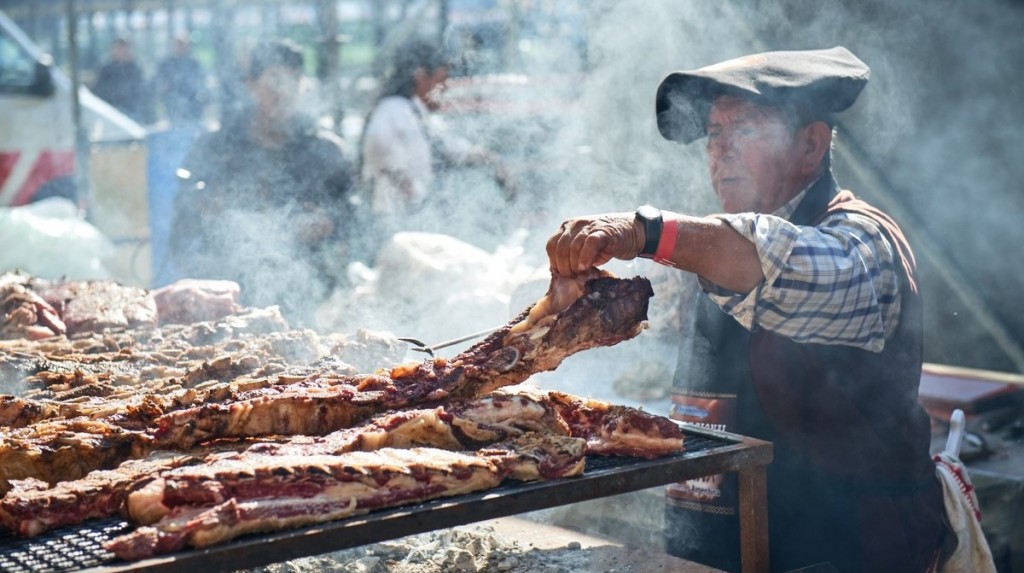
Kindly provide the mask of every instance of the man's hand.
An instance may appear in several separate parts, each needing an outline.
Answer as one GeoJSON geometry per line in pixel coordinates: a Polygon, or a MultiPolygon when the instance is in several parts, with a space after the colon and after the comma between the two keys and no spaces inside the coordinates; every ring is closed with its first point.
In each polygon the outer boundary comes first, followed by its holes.
{"type": "Polygon", "coordinates": [[[576,218],[565,221],[547,242],[547,251],[553,273],[564,276],[573,276],[594,267],[602,265],[613,259],[628,260],[635,258],[639,252],[645,240],[643,228],[636,222],[634,213],[616,213],[596,216],[576,218]]]}

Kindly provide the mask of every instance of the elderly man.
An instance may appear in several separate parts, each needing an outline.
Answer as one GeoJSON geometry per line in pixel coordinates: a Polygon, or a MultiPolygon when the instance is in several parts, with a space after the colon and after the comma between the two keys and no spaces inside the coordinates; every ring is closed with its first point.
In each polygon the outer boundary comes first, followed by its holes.
{"type": "MultiPolygon", "coordinates": [[[[762,53],[668,76],[657,90],[657,125],[665,138],[686,144],[705,136],[711,183],[726,215],[696,216],[645,206],[636,211],[567,220],[547,242],[553,272],[568,277],[613,259],[647,258],[695,274],[707,296],[699,299],[692,347],[681,350],[673,400],[673,417],[773,441],[776,454],[767,474],[772,571],[786,571],[821,564],[839,571],[925,572],[936,563],[945,534],[942,491],[929,455],[929,420],[916,401],[922,358],[922,314],[913,255],[900,229],[890,217],[838,187],[830,167],[835,114],[851,106],[868,80],[869,68],[843,47],[828,50],[762,53]]],[[[672,552],[730,570],[738,568],[733,484],[712,478],[668,488],[668,544],[672,552]]]]}

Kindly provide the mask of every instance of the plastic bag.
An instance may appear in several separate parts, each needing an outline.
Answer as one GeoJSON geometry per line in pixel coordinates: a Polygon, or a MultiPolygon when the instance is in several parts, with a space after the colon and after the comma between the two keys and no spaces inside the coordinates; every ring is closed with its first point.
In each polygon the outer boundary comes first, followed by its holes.
{"type": "Polygon", "coordinates": [[[10,208],[0,208],[0,273],[11,270],[20,269],[39,278],[54,280],[64,278],[72,280],[107,279],[111,277],[103,261],[113,255],[114,248],[110,240],[94,226],[82,218],[76,205],[68,199],[54,197],[27,205],[10,208]]]}
{"type": "MultiPolygon", "coordinates": [[[[334,296],[320,311],[320,327],[332,330],[350,330],[357,327],[387,331],[416,338],[431,344],[505,324],[520,308],[510,311],[511,292],[533,269],[520,261],[521,252],[513,247],[502,247],[492,253],[448,235],[417,232],[402,232],[394,235],[382,248],[372,269],[362,264],[349,265],[348,274],[354,288],[348,294],[334,296]]],[[[470,343],[445,349],[447,354],[453,354],[470,343]]]]}

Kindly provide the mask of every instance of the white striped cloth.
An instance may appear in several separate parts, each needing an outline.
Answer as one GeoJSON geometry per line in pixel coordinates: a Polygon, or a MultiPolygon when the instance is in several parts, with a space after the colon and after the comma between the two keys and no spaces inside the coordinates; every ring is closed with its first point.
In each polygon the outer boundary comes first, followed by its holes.
{"type": "Polygon", "coordinates": [[[956,536],[956,546],[954,551],[937,564],[936,570],[940,573],[996,573],[996,569],[991,551],[980,524],[981,515],[974,486],[970,479],[967,469],[956,455],[946,452],[942,452],[932,457],[936,463],[936,471],[944,490],[944,502],[950,525],[956,536]]]}

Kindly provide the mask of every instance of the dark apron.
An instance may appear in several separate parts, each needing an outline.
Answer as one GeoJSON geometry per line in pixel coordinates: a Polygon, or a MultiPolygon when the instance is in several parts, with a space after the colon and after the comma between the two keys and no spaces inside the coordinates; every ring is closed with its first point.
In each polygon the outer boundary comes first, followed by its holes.
{"type": "MultiPolygon", "coordinates": [[[[744,434],[738,426],[739,397],[753,395],[736,382],[750,379],[747,360],[725,360],[725,356],[735,356],[736,346],[745,345],[749,339],[745,330],[706,296],[696,298],[694,309],[685,312],[694,317],[694,330],[691,349],[687,350],[685,345],[680,349],[670,411],[670,418],[718,430],[744,434]]],[[[740,567],[737,475],[730,472],[669,485],[666,489],[666,550],[673,555],[728,571],[737,571],[740,567]]]]}
{"type": "MultiPolygon", "coordinates": [[[[774,436],[764,419],[752,386],[748,353],[750,333],[708,297],[701,295],[694,300],[694,308],[682,308],[683,316],[694,316],[692,344],[681,344],[674,381],[670,415],[673,419],[771,441],[774,436]]],[[[666,547],[672,554],[727,571],[738,571],[740,566],[737,480],[735,472],[669,485],[666,490],[666,547]]],[[[810,220],[826,207],[834,189],[831,176],[825,176],[809,191],[791,219],[797,224],[802,220],[810,220]]]]}
{"type": "MultiPolygon", "coordinates": [[[[941,491],[927,452],[927,421],[916,402],[901,395],[915,393],[920,370],[919,341],[919,299],[915,293],[905,293],[901,326],[881,356],[848,347],[797,344],[764,331],[748,332],[707,297],[698,297],[692,347],[681,348],[673,390],[672,418],[711,426],[773,442],[776,460],[767,467],[770,556],[773,571],[787,571],[827,562],[840,572],[876,571],[882,562],[886,571],[922,571],[940,537],[941,491]],[[904,426],[912,433],[888,432],[889,420],[912,420],[904,426]],[[851,427],[860,432],[855,439],[824,441],[851,427]],[[856,420],[859,426],[830,425],[829,420],[856,420]],[[858,460],[885,464],[866,472],[858,460]],[[751,376],[751,361],[758,364],[756,380],[751,376]],[[887,363],[900,373],[890,379],[887,363]],[[878,416],[883,409],[893,415],[878,416]],[[822,450],[820,443],[834,444],[822,450]]],[[[697,479],[667,487],[666,547],[672,554],[729,571],[738,571],[740,565],[735,477],[697,479]]],[[[839,197],[832,176],[826,176],[813,186],[790,220],[796,225],[814,225],[826,212],[859,208],[839,197]]]]}

